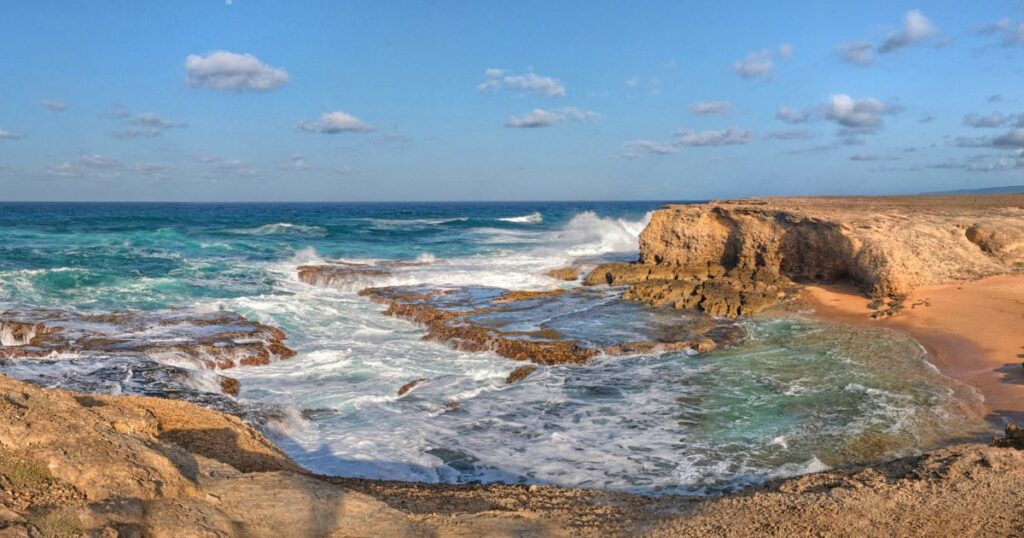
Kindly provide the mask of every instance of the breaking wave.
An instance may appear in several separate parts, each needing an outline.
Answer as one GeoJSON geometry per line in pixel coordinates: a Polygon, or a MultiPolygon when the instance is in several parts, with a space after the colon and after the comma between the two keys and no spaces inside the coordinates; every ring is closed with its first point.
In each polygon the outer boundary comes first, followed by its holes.
{"type": "Polygon", "coordinates": [[[536,224],[543,222],[543,215],[539,212],[535,212],[528,215],[518,216],[514,217],[500,218],[496,219],[500,221],[515,223],[536,224]]]}
{"type": "Polygon", "coordinates": [[[322,236],[327,234],[327,230],[322,227],[281,222],[259,226],[255,228],[235,230],[234,233],[245,235],[261,236],[274,235],[313,235],[322,236]]]}

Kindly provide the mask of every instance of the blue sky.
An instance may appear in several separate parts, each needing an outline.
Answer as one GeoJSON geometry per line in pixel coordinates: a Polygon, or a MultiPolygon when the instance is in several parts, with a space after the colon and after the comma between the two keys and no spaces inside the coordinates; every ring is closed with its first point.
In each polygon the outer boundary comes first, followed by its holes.
{"type": "Polygon", "coordinates": [[[3,0],[0,40],[4,76],[0,115],[0,198],[10,200],[354,201],[391,200],[699,199],[753,195],[906,193],[1024,183],[1024,4],[1017,0],[925,2],[382,2],[223,0],[176,2],[68,2],[3,0]]]}

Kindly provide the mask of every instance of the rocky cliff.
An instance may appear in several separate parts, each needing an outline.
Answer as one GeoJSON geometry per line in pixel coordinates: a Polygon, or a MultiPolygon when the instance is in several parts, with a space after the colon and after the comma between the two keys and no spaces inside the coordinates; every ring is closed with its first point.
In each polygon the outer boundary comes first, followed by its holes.
{"type": "Polygon", "coordinates": [[[727,307],[715,309],[714,313],[726,315],[741,313],[747,301],[739,295],[748,294],[755,311],[784,289],[778,278],[815,282],[851,281],[873,297],[903,296],[915,287],[1024,271],[1024,195],[981,196],[767,198],[715,202],[693,205],[672,205],[655,212],[650,223],[640,236],[640,258],[638,264],[600,266],[587,279],[588,283],[635,284],[632,297],[654,303],[669,303],[681,307],[700,306],[704,295],[719,297],[721,292],[706,293],[700,284],[716,280],[725,291],[727,307]],[[674,289],[677,297],[670,301],[663,300],[674,289]],[[684,287],[670,282],[691,279],[684,287]]]}

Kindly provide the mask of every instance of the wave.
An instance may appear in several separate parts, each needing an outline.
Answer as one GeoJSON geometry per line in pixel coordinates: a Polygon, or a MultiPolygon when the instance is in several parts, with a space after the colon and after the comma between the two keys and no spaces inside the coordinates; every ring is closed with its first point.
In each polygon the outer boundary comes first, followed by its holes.
{"type": "Polygon", "coordinates": [[[453,217],[451,218],[442,218],[402,219],[387,219],[375,218],[365,219],[375,224],[390,227],[413,226],[429,226],[449,224],[468,221],[470,217],[453,217]]]}
{"type": "Polygon", "coordinates": [[[327,235],[327,230],[322,227],[281,222],[277,223],[263,225],[256,228],[236,230],[232,231],[237,234],[258,236],[273,235],[327,235]]]}
{"type": "Polygon", "coordinates": [[[535,212],[528,215],[502,218],[496,220],[514,223],[535,224],[543,222],[543,215],[539,212],[535,212]]]}
{"type": "Polygon", "coordinates": [[[554,233],[549,245],[541,248],[541,252],[559,251],[573,257],[598,255],[616,253],[632,253],[639,251],[639,235],[651,220],[651,212],[646,213],[640,220],[632,221],[621,218],[602,217],[591,211],[585,211],[572,217],[564,228],[554,233]]]}

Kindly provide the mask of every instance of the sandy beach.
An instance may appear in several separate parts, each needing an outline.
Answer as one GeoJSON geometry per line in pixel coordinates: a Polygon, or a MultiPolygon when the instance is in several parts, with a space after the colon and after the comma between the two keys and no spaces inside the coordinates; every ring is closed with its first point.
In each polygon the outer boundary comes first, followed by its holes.
{"type": "Polygon", "coordinates": [[[906,298],[904,311],[896,316],[874,320],[869,317],[874,311],[868,308],[869,300],[850,285],[806,286],[804,296],[815,308],[816,314],[828,320],[885,327],[905,332],[919,341],[928,352],[930,361],[944,374],[966,383],[979,391],[995,425],[1024,420],[1024,323],[1024,274],[992,277],[974,281],[917,288],[906,298]]]}

